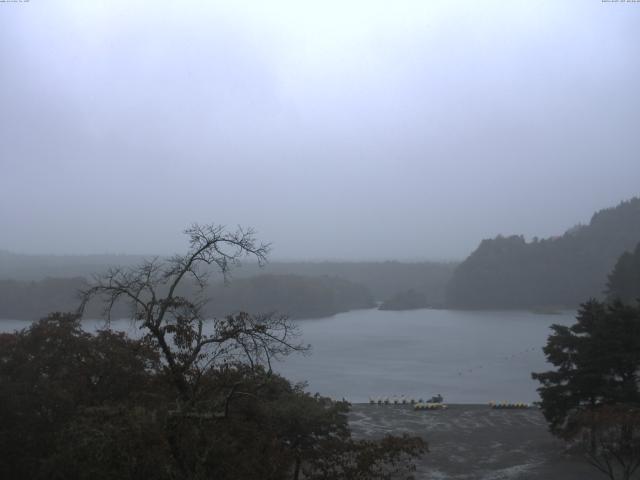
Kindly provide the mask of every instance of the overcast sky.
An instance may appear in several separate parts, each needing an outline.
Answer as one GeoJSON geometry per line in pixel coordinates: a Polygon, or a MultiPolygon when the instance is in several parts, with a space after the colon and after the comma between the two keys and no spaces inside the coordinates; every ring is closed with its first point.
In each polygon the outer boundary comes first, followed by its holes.
{"type": "Polygon", "coordinates": [[[183,228],[196,221],[256,227],[262,240],[273,242],[273,259],[462,259],[484,238],[500,234],[557,235],[578,222],[588,222],[593,212],[640,193],[640,3],[615,3],[598,0],[551,1],[347,1],[84,1],[32,0],[27,3],[0,3],[0,249],[29,253],[171,253],[184,250],[183,228]]]}

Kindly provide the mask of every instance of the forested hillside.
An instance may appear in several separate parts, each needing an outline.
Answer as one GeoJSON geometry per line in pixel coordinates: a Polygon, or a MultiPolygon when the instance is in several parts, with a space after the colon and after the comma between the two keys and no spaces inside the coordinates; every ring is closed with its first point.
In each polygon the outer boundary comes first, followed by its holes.
{"type": "MultiPolygon", "coordinates": [[[[204,309],[208,315],[223,316],[240,311],[245,311],[257,314],[275,312],[287,315],[293,318],[305,318],[329,316],[337,313],[360,308],[369,308],[374,305],[373,298],[366,287],[340,278],[324,276],[320,277],[306,277],[290,275],[261,275],[254,277],[236,279],[226,285],[222,282],[214,283],[206,292],[210,300],[204,309]]],[[[81,277],[48,279],[30,282],[10,280],[0,280],[0,319],[19,319],[32,320],[45,317],[48,313],[58,311],[74,311],[79,305],[78,291],[87,286],[87,281],[81,277]]],[[[88,305],[86,317],[95,318],[102,316],[102,307],[97,301],[88,305]]],[[[127,317],[130,313],[124,305],[116,305],[113,314],[118,317],[127,317]]],[[[192,296],[193,292],[188,287],[179,293],[185,296],[192,296]]]]}
{"type": "MultiPolygon", "coordinates": [[[[39,281],[0,280],[0,319],[15,319],[34,320],[44,317],[51,312],[73,311],[78,308],[80,300],[77,292],[88,285],[85,279],[81,277],[71,278],[49,278],[39,281]]],[[[91,313],[95,315],[99,310],[92,308],[91,313]]]]}
{"type": "Polygon", "coordinates": [[[424,293],[419,293],[412,289],[402,292],[385,301],[379,306],[379,310],[393,310],[393,311],[418,309],[441,306],[439,305],[434,305],[427,297],[424,293]]]}
{"type": "Polygon", "coordinates": [[[449,306],[461,308],[524,308],[548,306],[561,307],[574,307],[589,297],[601,298],[606,288],[607,277],[622,253],[633,249],[640,240],[640,198],[634,198],[615,207],[602,210],[594,214],[589,224],[571,228],[563,236],[527,242],[522,236],[504,236],[482,241],[477,249],[456,268],[447,290],[447,302],[449,306]]]}
{"type": "Polygon", "coordinates": [[[630,251],[626,252],[621,255],[608,279],[607,290],[607,296],[609,301],[620,300],[626,303],[634,303],[640,300],[640,244],[639,242],[634,251],[630,251]]]}
{"type": "MultiPolygon", "coordinates": [[[[348,262],[329,261],[325,262],[271,262],[264,269],[264,273],[302,275],[303,276],[336,276],[367,287],[376,300],[383,301],[409,290],[414,290],[428,297],[431,303],[442,304],[445,299],[446,286],[450,279],[457,264],[453,262],[402,262],[396,261],[372,262],[348,262]]],[[[251,272],[251,267],[243,267],[233,274],[237,277],[246,275],[251,272]]]]}
{"type": "Polygon", "coordinates": [[[213,287],[208,311],[218,316],[241,311],[256,313],[278,312],[287,314],[292,318],[315,318],[328,316],[355,309],[371,308],[374,304],[371,294],[366,287],[341,278],[324,276],[318,277],[309,277],[294,275],[274,275],[268,274],[248,278],[236,279],[226,286],[220,283],[213,287]]]}
{"type": "MultiPolygon", "coordinates": [[[[248,262],[233,270],[232,275],[234,280],[266,274],[317,277],[323,276],[338,277],[365,286],[377,301],[384,301],[410,289],[427,296],[432,304],[442,304],[445,299],[445,287],[451,277],[456,264],[452,262],[411,262],[386,261],[354,262],[326,261],[310,262],[274,261],[261,268],[254,263],[248,262]]],[[[39,281],[49,278],[88,278],[115,266],[132,266],[140,263],[145,257],[138,255],[23,255],[0,250],[0,280],[39,281]]],[[[211,279],[220,279],[219,273],[214,271],[211,279]]]]}

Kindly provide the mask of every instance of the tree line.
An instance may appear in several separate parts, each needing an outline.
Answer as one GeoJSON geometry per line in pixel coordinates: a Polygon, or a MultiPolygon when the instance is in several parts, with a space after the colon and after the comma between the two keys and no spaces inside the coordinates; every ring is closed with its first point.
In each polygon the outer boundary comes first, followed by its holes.
{"type": "MultiPolygon", "coordinates": [[[[353,309],[370,308],[374,305],[373,297],[366,287],[337,277],[308,277],[293,275],[259,275],[254,277],[242,278],[226,283],[221,280],[209,286],[206,293],[211,300],[205,307],[205,314],[212,316],[222,316],[243,311],[266,313],[271,312],[280,312],[286,314],[292,319],[325,317],[353,309]]],[[[78,302],[77,292],[87,287],[89,283],[84,277],[48,279],[28,282],[11,280],[0,280],[0,318],[33,320],[44,317],[48,312],[73,310],[78,302]]],[[[114,305],[112,313],[121,318],[126,318],[129,314],[128,306],[121,301],[114,305]]],[[[187,297],[195,294],[200,287],[190,281],[180,287],[180,293],[187,297]]],[[[87,306],[86,315],[92,318],[100,318],[102,313],[99,305],[94,302],[87,306]]]]}
{"type": "Polygon", "coordinates": [[[539,389],[542,411],[553,434],[567,441],[570,448],[584,454],[589,463],[612,480],[630,480],[640,474],[640,242],[634,250],[623,254],[608,277],[606,301],[591,299],[581,305],[577,313],[576,322],[573,326],[554,325],[544,350],[548,361],[556,369],[531,374],[541,385],[539,389]]]}
{"type": "Polygon", "coordinates": [[[294,385],[271,370],[272,360],[306,350],[295,326],[287,318],[276,314],[254,315],[244,312],[210,319],[205,312],[209,267],[215,266],[224,277],[242,257],[251,256],[263,263],[268,247],[257,243],[251,230],[226,231],[221,227],[195,225],[186,231],[189,238],[189,252],[166,259],[151,259],[132,267],[111,269],[83,288],[77,313],[54,313],[19,332],[0,334],[0,477],[16,479],[241,479],[305,480],[410,478],[414,459],[426,451],[427,445],[420,437],[388,436],[376,441],[352,439],[347,421],[348,403],[306,393],[304,385],[294,385]],[[86,307],[97,300],[108,320],[119,303],[127,304],[131,320],[141,329],[139,340],[107,329],[91,334],[83,331],[80,322],[86,307]],[[189,297],[182,295],[180,287],[189,282],[197,287],[189,297]]]}
{"type": "MultiPolygon", "coordinates": [[[[303,277],[337,277],[366,287],[376,301],[384,301],[401,292],[412,289],[422,293],[428,293],[431,301],[443,304],[445,296],[445,287],[451,276],[456,265],[454,262],[437,262],[421,261],[411,262],[389,261],[271,261],[260,268],[255,261],[248,259],[234,269],[233,276],[235,281],[261,275],[291,275],[303,277]]],[[[20,282],[38,282],[47,278],[56,279],[82,278],[90,279],[94,273],[116,266],[132,267],[155,255],[69,255],[65,256],[47,255],[30,255],[16,254],[0,250],[0,280],[14,280],[20,282]]],[[[212,284],[222,280],[220,273],[214,269],[210,271],[212,284]]]]}
{"type": "Polygon", "coordinates": [[[634,198],[613,208],[602,210],[594,214],[589,224],[575,227],[559,237],[527,241],[521,236],[501,236],[488,240],[483,240],[475,251],[457,267],[448,285],[447,304],[455,308],[502,308],[575,307],[589,297],[603,299],[606,287],[607,276],[622,253],[633,249],[640,240],[640,198],[634,198]]]}

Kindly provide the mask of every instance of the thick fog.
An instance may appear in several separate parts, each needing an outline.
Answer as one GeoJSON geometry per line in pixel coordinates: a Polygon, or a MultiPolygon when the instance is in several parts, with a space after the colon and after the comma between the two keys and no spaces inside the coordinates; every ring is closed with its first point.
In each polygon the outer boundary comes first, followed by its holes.
{"type": "Polygon", "coordinates": [[[558,235],[577,222],[587,222],[593,212],[640,193],[640,2],[562,1],[259,1],[247,2],[79,1],[35,0],[0,5],[0,249],[29,253],[170,253],[185,249],[181,232],[191,221],[254,226],[263,240],[274,242],[273,259],[457,259],[465,257],[482,238],[511,233],[542,236],[558,235]]]}

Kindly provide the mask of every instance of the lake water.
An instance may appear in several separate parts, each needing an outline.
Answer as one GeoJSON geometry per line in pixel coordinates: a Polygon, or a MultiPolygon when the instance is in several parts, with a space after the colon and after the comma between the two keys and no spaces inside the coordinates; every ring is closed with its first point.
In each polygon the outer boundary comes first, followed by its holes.
{"type": "Polygon", "coordinates": [[[370,310],[354,311],[323,319],[299,321],[304,341],[312,344],[312,354],[307,357],[297,355],[289,357],[277,369],[292,381],[308,380],[310,391],[337,398],[345,398],[354,402],[368,401],[369,397],[391,396],[426,397],[439,393],[450,403],[482,403],[492,401],[517,401],[530,402],[539,399],[536,389],[539,384],[531,379],[530,372],[550,369],[542,351],[553,323],[569,325],[575,322],[575,312],[566,312],[560,315],[541,315],[523,311],[492,312],[437,310],[424,310],[397,312],[370,310]]]}
{"type": "MultiPolygon", "coordinates": [[[[310,391],[337,398],[345,398],[353,402],[366,402],[370,397],[401,396],[423,398],[440,393],[448,403],[484,403],[490,401],[514,401],[530,402],[539,399],[536,390],[538,384],[531,379],[530,372],[549,370],[542,351],[552,323],[568,325],[574,323],[575,312],[565,312],[560,315],[542,315],[521,311],[462,311],[425,309],[399,312],[372,310],[359,310],[320,319],[297,321],[304,342],[312,345],[311,355],[292,355],[273,367],[292,381],[308,381],[310,391]]],[[[26,326],[29,322],[1,321],[0,330],[7,331],[26,326]]],[[[139,331],[127,321],[112,322],[114,328],[127,331],[133,335],[139,331]]],[[[103,323],[87,321],[87,325],[93,328],[103,323]]]]}

